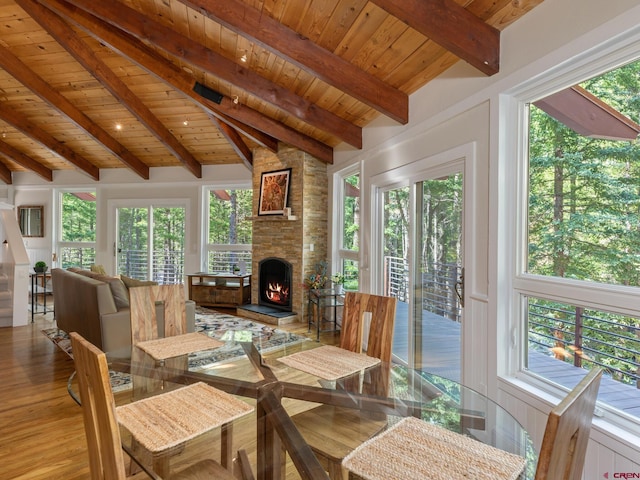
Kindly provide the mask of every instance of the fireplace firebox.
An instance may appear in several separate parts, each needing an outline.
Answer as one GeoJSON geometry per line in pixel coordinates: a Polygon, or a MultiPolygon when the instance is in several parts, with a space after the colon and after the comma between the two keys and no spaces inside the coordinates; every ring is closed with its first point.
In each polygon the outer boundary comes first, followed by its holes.
{"type": "Polygon", "coordinates": [[[259,262],[259,305],[271,307],[281,311],[292,312],[292,264],[283,259],[275,257],[270,257],[264,259],[259,262]]]}

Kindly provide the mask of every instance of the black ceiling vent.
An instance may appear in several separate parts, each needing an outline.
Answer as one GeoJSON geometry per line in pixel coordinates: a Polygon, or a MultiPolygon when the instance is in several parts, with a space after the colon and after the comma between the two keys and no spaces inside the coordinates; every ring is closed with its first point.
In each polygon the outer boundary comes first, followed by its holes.
{"type": "Polygon", "coordinates": [[[220,93],[198,82],[196,82],[193,88],[193,92],[194,91],[201,96],[218,104],[220,104],[224,96],[220,93]]]}

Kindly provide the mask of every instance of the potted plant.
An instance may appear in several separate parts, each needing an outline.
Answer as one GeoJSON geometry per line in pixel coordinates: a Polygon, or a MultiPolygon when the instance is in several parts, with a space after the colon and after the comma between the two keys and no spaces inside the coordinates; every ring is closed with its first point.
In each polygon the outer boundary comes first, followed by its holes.
{"type": "Polygon", "coordinates": [[[35,263],[34,267],[34,271],[37,273],[44,273],[46,272],[48,268],[47,264],[43,261],[39,261],[35,263]]]}
{"type": "Polygon", "coordinates": [[[322,261],[315,264],[314,268],[314,272],[307,277],[306,282],[307,286],[312,290],[323,289],[328,279],[327,272],[327,268],[328,266],[326,261],[322,261]]]}
{"type": "Polygon", "coordinates": [[[338,294],[342,294],[343,292],[343,286],[345,279],[343,273],[339,272],[334,274],[331,278],[332,281],[335,289],[338,294]]]}

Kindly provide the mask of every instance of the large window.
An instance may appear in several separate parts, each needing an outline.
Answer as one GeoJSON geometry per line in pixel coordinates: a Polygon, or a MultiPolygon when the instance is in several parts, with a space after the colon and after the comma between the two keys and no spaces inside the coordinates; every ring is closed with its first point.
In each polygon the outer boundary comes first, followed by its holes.
{"type": "Polygon", "coordinates": [[[226,273],[241,270],[251,273],[252,231],[252,223],[250,219],[252,215],[252,197],[253,193],[251,189],[211,189],[208,194],[209,222],[206,263],[209,273],[226,273]]]}
{"type": "Polygon", "coordinates": [[[59,197],[60,205],[60,225],[58,239],[58,253],[61,268],[76,267],[88,268],[95,263],[96,241],[96,196],[95,191],[85,191],[62,192],[59,197]]]}
{"type": "Polygon", "coordinates": [[[640,417],[640,316],[634,300],[640,293],[640,148],[636,139],[640,129],[640,61],[635,61],[535,100],[528,105],[527,212],[521,223],[526,241],[520,275],[516,282],[521,309],[527,324],[525,368],[547,381],[570,389],[590,369],[596,366],[604,368],[606,373],[599,399],[607,408],[624,415],[640,417]]]}
{"type": "Polygon", "coordinates": [[[359,264],[358,260],[360,245],[360,175],[356,173],[350,173],[344,176],[340,176],[336,195],[340,211],[339,218],[336,225],[338,233],[339,245],[334,273],[342,273],[344,277],[344,287],[348,290],[359,290],[359,264]]]}

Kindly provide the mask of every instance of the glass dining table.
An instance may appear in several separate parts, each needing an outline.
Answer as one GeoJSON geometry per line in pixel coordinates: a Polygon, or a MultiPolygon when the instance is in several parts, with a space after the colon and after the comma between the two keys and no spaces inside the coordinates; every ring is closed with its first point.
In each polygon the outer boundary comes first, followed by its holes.
{"type": "Polygon", "coordinates": [[[329,479],[326,464],[321,464],[310,444],[311,437],[326,435],[339,442],[342,435],[357,446],[344,465],[359,478],[394,478],[385,468],[401,469],[396,478],[423,478],[427,469],[468,469],[460,478],[529,479],[534,477],[537,456],[528,433],[507,411],[487,397],[451,380],[396,364],[390,364],[312,341],[283,342],[276,348],[271,337],[268,349],[262,348],[261,339],[236,332],[215,349],[163,360],[150,358],[148,353],[136,346],[132,347],[131,359],[106,352],[112,371],[131,376],[133,388],[117,394],[116,402],[129,402],[133,397],[146,396],[166,390],[167,385],[185,385],[201,381],[245,400],[256,407],[250,434],[242,436],[242,444],[224,447],[227,453],[243,448],[251,452],[255,475],[258,480],[301,478],[305,480],[329,479]],[[341,415],[320,415],[308,426],[299,429],[295,420],[308,415],[320,407],[340,409],[341,415]],[[223,359],[215,353],[219,348],[236,353],[223,359]],[[504,470],[496,473],[491,466],[500,463],[507,465],[504,470]],[[381,464],[381,472],[371,471],[373,464],[381,464]],[[371,422],[379,426],[372,434],[371,422]]]}

